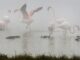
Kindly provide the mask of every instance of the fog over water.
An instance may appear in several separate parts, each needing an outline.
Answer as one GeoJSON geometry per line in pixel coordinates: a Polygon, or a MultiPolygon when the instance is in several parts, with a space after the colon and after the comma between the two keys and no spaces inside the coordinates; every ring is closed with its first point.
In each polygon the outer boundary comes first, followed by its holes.
{"type": "Polygon", "coordinates": [[[6,54],[10,56],[17,54],[21,54],[25,52],[24,51],[25,49],[28,54],[32,54],[33,56],[36,55],[42,54],[49,55],[61,56],[65,54],[70,57],[70,56],[75,55],[76,55],[80,56],[80,50],[79,52],[80,48],[80,44],[79,44],[80,42],[76,42],[75,39],[76,33],[70,41],[68,37],[66,43],[63,38],[64,37],[63,32],[64,31],[60,30],[54,33],[55,37],[55,41],[53,40],[51,40],[47,38],[45,39],[41,38],[42,35],[48,35],[48,29],[49,23],[53,23],[55,22],[54,18],[60,18],[65,17],[69,23],[75,25],[73,24],[80,25],[80,6],[79,8],[80,4],[80,0],[34,0],[36,1],[32,0],[0,0],[0,19],[2,20],[4,16],[9,16],[10,22],[7,27],[6,30],[2,31],[0,31],[0,53],[6,54]],[[29,33],[27,28],[26,30],[26,25],[23,21],[22,16],[20,11],[19,11],[16,13],[14,13],[14,11],[16,8],[20,8],[25,2],[27,5],[27,10],[29,11],[33,10],[38,7],[42,6],[43,8],[42,10],[36,13],[32,16],[33,21],[30,28],[31,28],[31,30],[29,33]],[[17,39],[11,40],[6,39],[7,36],[11,36],[12,35],[18,35],[22,37],[17,39]],[[46,9],[50,6],[53,8],[49,11],[46,9]],[[11,13],[8,12],[8,10],[11,10],[11,13]]]}

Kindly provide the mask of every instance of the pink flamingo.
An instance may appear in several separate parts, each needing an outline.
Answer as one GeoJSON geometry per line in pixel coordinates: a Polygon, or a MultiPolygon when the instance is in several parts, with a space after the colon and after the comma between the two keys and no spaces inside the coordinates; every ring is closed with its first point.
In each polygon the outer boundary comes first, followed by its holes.
{"type": "Polygon", "coordinates": [[[5,16],[3,20],[0,20],[0,30],[4,30],[8,24],[9,23],[9,19],[8,16],[5,16]]]}
{"type": "Polygon", "coordinates": [[[43,7],[40,7],[30,12],[26,11],[26,9],[27,5],[25,4],[19,9],[14,10],[14,12],[16,12],[20,10],[22,14],[24,22],[27,24],[27,27],[31,24],[33,20],[32,21],[32,17],[34,14],[35,13],[41,10],[42,10],[43,7]]]}

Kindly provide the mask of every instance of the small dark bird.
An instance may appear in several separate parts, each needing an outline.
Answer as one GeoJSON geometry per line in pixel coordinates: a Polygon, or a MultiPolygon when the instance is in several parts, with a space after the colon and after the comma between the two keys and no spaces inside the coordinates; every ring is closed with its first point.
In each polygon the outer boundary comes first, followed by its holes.
{"type": "Polygon", "coordinates": [[[15,12],[20,11],[21,12],[24,19],[26,19],[30,20],[33,15],[37,12],[38,12],[43,9],[43,7],[39,7],[34,10],[30,11],[31,12],[26,11],[27,7],[27,4],[25,4],[20,7],[22,8],[16,9],[13,11],[15,12]]]}
{"type": "Polygon", "coordinates": [[[6,37],[6,39],[13,39],[20,38],[20,36],[10,36],[6,37]]]}

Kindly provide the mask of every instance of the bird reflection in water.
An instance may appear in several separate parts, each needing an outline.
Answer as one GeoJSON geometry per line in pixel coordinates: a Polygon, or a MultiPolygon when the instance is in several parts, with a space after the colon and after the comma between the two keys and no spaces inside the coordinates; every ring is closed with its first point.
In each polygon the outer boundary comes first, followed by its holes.
{"type": "Polygon", "coordinates": [[[31,31],[26,31],[28,32],[23,33],[22,37],[23,35],[23,44],[24,54],[26,54],[28,52],[30,56],[30,54],[28,50],[28,42],[31,37],[32,36],[31,31]]]}

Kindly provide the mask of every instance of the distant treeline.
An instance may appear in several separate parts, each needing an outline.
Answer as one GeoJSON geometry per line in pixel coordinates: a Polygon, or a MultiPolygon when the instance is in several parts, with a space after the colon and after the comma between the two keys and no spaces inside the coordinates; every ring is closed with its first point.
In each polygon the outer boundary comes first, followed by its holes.
{"type": "Polygon", "coordinates": [[[13,57],[10,58],[5,55],[0,55],[0,60],[80,60],[80,57],[73,56],[75,57],[71,58],[68,58],[64,56],[62,57],[56,58],[58,57],[45,56],[45,55],[34,57],[27,55],[21,55],[13,57]]]}

